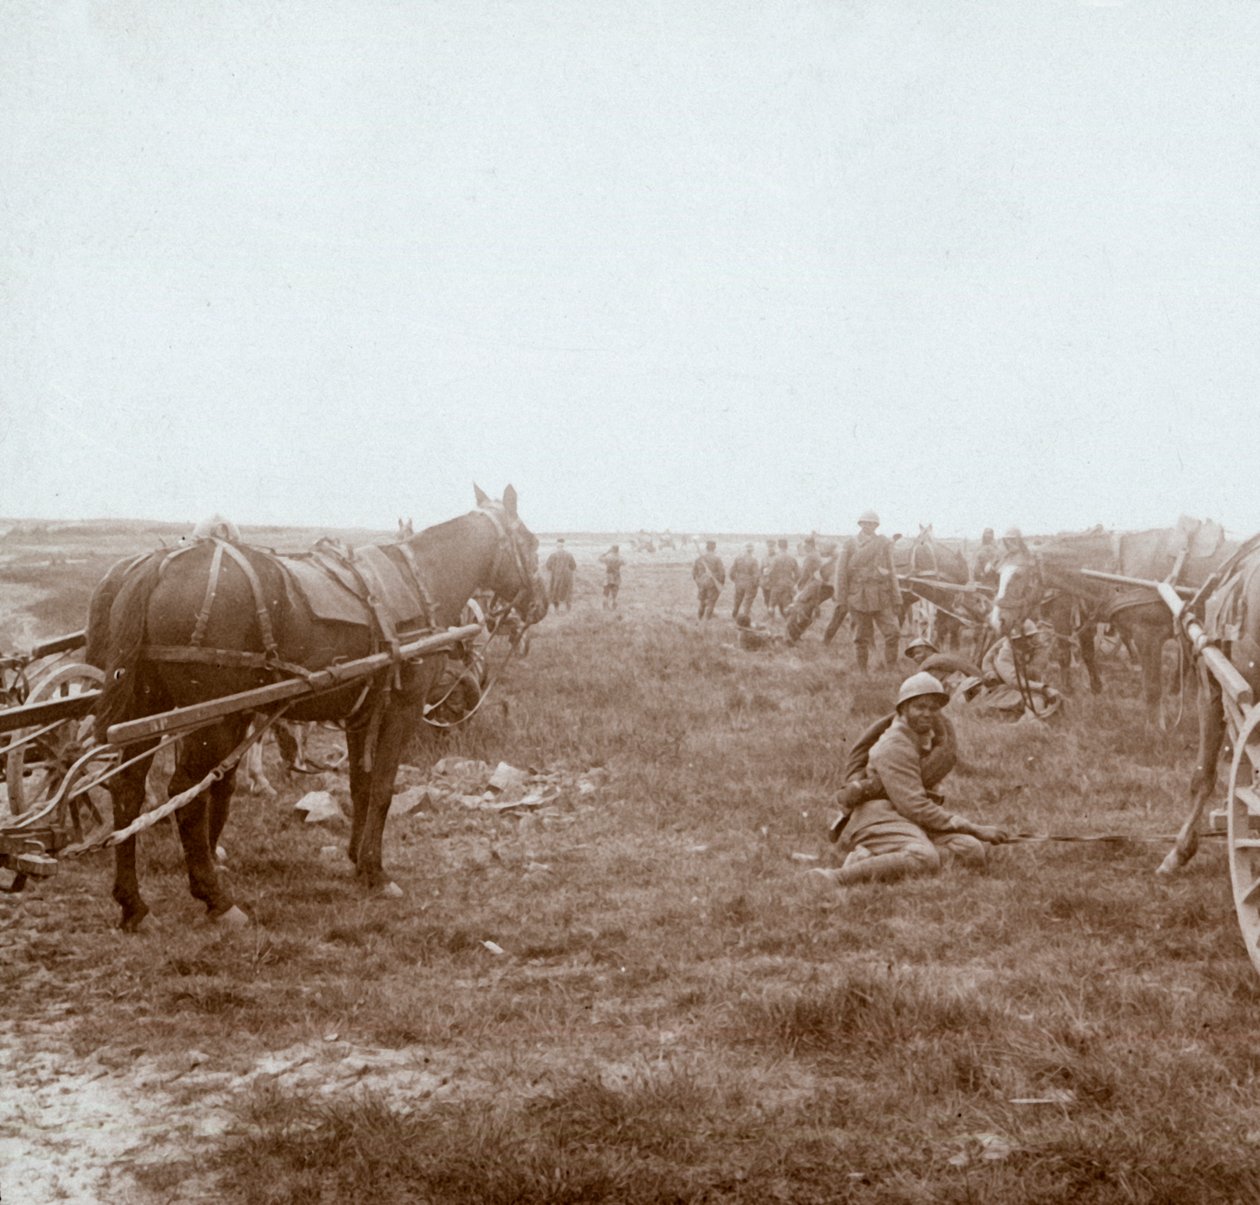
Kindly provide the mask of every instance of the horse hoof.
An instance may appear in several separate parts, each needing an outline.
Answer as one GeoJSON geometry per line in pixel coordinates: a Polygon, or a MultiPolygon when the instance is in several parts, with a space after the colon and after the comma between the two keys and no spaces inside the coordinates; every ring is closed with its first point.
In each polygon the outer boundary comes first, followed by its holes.
{"type": "Polygon", "coordinates": [[[220,845],[215,848],[215,858],[218,863],[225,864],[228,862],[228,856],[227,852],[223,846],[220,845]]]}
{"type": "Polygon", "coordinates": [[[158,928],[157,921],[151,913],[146,911],[142,916],[126,918],[120,923],[120,928],[123,932],[141,935],[153,934],[158,928]]]}
{"type": "Polygon", "coordinates": [[[1167,855],[1155,872],[1156,876],[1165,879],[1172,878],[1181,868],[1183,864],[1177,857],[1175,851],[1167,855]]]}
{"type": "Polygon", "coordinates": [[[211,918],[216,924],[231,928],[243,928],[250,925],[250,919],[246,913],[236,905],[232,905],[228,910],[211,918]]]}
{"type": "Polygon", "coordinates": [[[404,893],[401,887],[393,881],[389,881],[380,887],[376,893],[381,898],[395,899],[404,897],[404,893]]]}

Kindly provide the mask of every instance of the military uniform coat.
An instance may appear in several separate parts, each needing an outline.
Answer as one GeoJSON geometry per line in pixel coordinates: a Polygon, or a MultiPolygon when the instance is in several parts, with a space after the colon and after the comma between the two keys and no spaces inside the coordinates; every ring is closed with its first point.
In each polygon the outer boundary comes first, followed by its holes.
{"type": "Polygon", "coordinates": [[[847,541],[838,563],[836,579],[836,597],[852,612],[878,612],[887,609],[898,610],[902,604],[893,561],[891,541],[881,535],[862,532],[847,541]]]}

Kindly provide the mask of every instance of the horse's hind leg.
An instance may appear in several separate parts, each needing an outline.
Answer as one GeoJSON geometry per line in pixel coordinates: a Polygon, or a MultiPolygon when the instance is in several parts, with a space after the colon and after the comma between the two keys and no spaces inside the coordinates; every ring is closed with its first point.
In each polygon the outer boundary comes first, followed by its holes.
{"type": "Polygon", "coordinates": [[[1157,873],[1165,876],[1173,874],[1193,857],[1198,847],[1198,830],[1203,813],[1216,788],[1218,763],[1225,732],[1224,713],[1220,686],[1204,666],[1199,667],[1199,752],[1191,783],[1192,810],[1179,831],[1175,844],[1159,867],[1157,873]]]}
{"type": "MultiPolygon", "coordinates": [[[[243,917],[221,880],[214,855],[217,840],[225,822],[234,781],[234,775],[226,774],[176,813],[181,842],[183,847],[191,894],[204,903],[212,918],[243,917]]],[[[170,792],[173,796],[194,786],[232,750],[244,733],[244,720],[220,724],[186,739],[183,744],[179,761],[170,785],[170,792]]]]}
{"type": "MultiPolygon", "coordinates": [[[[136,840],[134,836],[115,846],[115,872],[112,896],[122,909],[120,927],[127,932],[137,931],[150,911],[140,892],[136,867],[136,840]]],[[[149,756],[128,767],[112,778],[109,785],[112,804],[114,832],[126,828],[139,816],[145,796],[145,783],[153,758],[149,756]]],[[[146,746],[128,746],[127,755],[134,756],[146,746]]],[[[156,742],[151,740],[146,747],[152,749],[156,742]]]]}
{"type": "Polygon", "coordinates": [[[1151,725],[1158,724],[1160,716],[1160,704],[1163,690],[1162,669],[1164,635],[1162,631],[1144,627],[1139,632],[1137,642],[1138,658],[1141,669],[1143,690],[1147,721],[1151,725]]]}

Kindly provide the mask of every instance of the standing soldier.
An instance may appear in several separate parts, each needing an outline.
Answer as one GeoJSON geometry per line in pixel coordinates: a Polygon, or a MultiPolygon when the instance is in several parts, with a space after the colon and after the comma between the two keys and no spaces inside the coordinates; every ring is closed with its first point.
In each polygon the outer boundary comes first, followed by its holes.
{"type": "Polygon", "coordinates": [[[994,588],[998,583],[998,567],[1001,551],[994,537],[994,529],[986,528],[983,532],[981,541],[973,560],[971,568],[973,581],[994,588]]]}
{"type": "Polygon", "coordinates": [[[774,539],[767,539],[766,544],[766,552],[761,567],[761,587],[763,602],[768,612],[772,613],[771,596],[770,570],[776,554],[776,548],[774,539]]]}
{"type": "Polygon", "coordinates": [[[617,610],[617,601],[621,580],[621,571],[624,563],[619,553],[619,544],[614,544],[607,552],[601,555],[599,559],[605,568],[605,581],[603,589],[603,609],[617,610]]]}
{"type": "Polygon", "coordinates": [[[757,592],[761,576],[761,566],[754,553],[754,545],[748,542],[743,553],[732,562],[730,577],[734,588],[734,598],[732,616],[737,622],[741,617],[746,620],[750,618],[752,606],[757,592]]]}
{"type": "Polygon", "coordinates": [[[558,538],[556,550],[546,559],[545,568],[548,574],[548,588],[551,605],[558,611],[562,602],[566,611],[571,609],[571,599],[576,562],[572,554],[566,550],[564,538],[558,538]]]}
{"type": "Polygon", "coordinates": [[[804,554],[799,570],[796,586],[797,591],[802,588],[821,570],[823,562],[818,552],[815,537],[811,536],[803,541],[804,554]]]}
{"type": "Polygon", "coordinates": [[[886,537],[876,534],[880,521],[876,512],[868,510],[858,518],[859,534],[847,540],[837,568],[836,596],[838,608],[842,604],[853,617],[857,661],[860,672],[867,672],[875,625],[879,627],[885,643],[885,663],[888,668],[894,667],[898,659],[900,631],[897,618],[901,605],[901,596],[892,557],[892,544],[886,537]]]}
{"type": "Polygon", "coordinates": [[[693,565],[692,575],[698,590],[698,619],[702,621],[712,617],[713,611],[721,590],[725,583],[725,569],[723,563],[716,553],[716,542],[711,540],[705,543],[705,552],[697,557],[693,565]]]}
{"type": "Polygon", "coordinates": [[[778,549],[770,565],[769,576],[770,591],[769,604],[771,615],[777,612],[785,618],[793,598],[799,571],[798,563],[788,550],[788,542],[786,538],[781,538],[777,541],[778,549]]]}

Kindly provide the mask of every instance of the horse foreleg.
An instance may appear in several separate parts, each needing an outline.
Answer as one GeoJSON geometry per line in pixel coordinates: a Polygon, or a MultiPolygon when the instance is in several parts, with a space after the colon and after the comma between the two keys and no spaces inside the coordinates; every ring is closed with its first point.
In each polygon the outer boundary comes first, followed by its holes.
{"type": "MultiPolygon", "coordinates": [[[[1086,668],[1089,679],[1091,692],[1095,694],[1102,693],[1103,684],[1097,663],[1095,643],[1095,624],[1087,623],[1079,630],[1078,637],[1082,661],[1086,668]]],[[[1064,642],[1062,646],[1070,658],[1070,643],[1064,642]]]]}
{"type": "Polygon", "coordinates": [[[359,825],[358,839],[354,851],[356,875],[369,891],[388,896],[400,896],[403,892],[384,872],[382,861],[383,832],[393,794],[397,772],[405,740],[412,730],[413,708],[399,700],[386,708],[381,720],[373,753],[373,762],[366,786],[362,820],[359,822],[360,802],[355,800],[355,820],[359,825]]]}
{"type": "Polygon", "coordinates": [[[1204,810],[1215,791],[1219,758],[1224,737],[1225,725],[1220,685],[1202,665],[1199,670],[1199,752],[1191,783],[1191,812],[1179,830],[1174,847],[1167,854],[1157,871],[1160,876],[1172,875],[1193,857],[1198,847],[1198,831],[1204,810]]]}
{"type": "Polygon", "coordinates": [[[352,805],[352,822],[347,854],[353,864],[358,864],[360,845],[368,812],[372,775],[364,766],[364,755],[367,745],[367,725],[346,730],[348,772],[352,805]]]}
{"type": "MultiPolygon", "coordinates": [[[[136,839],[134,836],[115,846],[115,872],[112,896],[122,909],[120,926],[124,931],[133,932],[139,930],[149,911],[139,889],[136,865],[136,839]]],[[[125,769],[111,780],[108,788],[111,795],[114,831],[121,830],[133,822],[140,813],[145,794],[145,783],[153,758],[150,756],[125,769]]],[[[150,749],[157,742],[149,742],[150,749]]]]}

